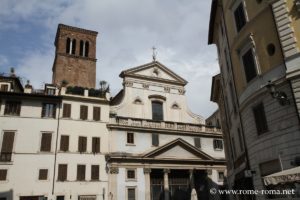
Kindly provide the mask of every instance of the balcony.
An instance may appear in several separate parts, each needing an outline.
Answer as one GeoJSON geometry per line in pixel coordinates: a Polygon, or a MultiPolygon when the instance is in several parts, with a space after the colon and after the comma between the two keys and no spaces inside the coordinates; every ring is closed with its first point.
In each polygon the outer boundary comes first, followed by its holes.
{"type": "Polygon", "coordinates": [[[198,124],[181,123],[177,122],[160,121],[156,121],[148,119],[133,118],[119,117],[112,117],[111,119],[110,117],[110,122],[109,126],[118,126],[125,127],[123,126],[130,127],[143,128],[160,129],[174,131],[190,132],[197,133],[202,132],[206,133],[210,133],[218,135],[222,135],[221,129],[215,127],[198,124]]]}

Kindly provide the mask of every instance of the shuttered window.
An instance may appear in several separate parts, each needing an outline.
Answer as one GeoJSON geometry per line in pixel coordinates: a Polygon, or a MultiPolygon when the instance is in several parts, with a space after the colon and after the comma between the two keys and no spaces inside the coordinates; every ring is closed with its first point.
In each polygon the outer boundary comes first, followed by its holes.
{"type": "Polygon", "coordinates": [[[92,152],[95,153],[99,153],[100,151],[100,138],[98,137],[93,137],[92,140],[92,152]]]}
{"type": "Polygon", "coordinates": [[[66,118],[70,118],[71,116],[71,104],[64,103],[63,106],[63,117],[66,118]]]}
{"type": "Polygon", "coordinates": [[[156,133],[152,133],[152,145],[154,146],[158,146],[159,144],[159,135],[156,133]]]}
{"type": "Polygon", "coordinates": [[[0,90],[1,91],[8,91],[8,85],[6,84],[2,84],[0,90]]]}
{"type": "Polygon", "coordinates": [[[242,56],[243,63],[244,67],[244,70],[246,78],[247,83],[251,81],[251,80],[257,76],[256,66],[254,56],[251,48],[243,55],[242,56]]]}
{"type": "Polygon", "coordinates": [[[134,133],[130,132],[128,132],[127,135],[127,143],[130,144],[134,144],[134,133]]]}
{"type": "Polygon", "coordinates": [[[46,152],[50,152],[51,150],[51,146],[52,134],[50,133],[42,133],[41,144],[40,152],[41,151],[46,152]]]}
{"type": "Polygon", "coordinates": [[[82,181],[85,180],[85,172],[86,166],[84,165],[77,165],[77,179],[78,181],[82,181]]]}
{"type": "Polygon", "coordinates": [[[87,138],[85,137],[80,136],[78,142],[78,151],[82,153],[82,152],[86,152],[87,146],[87,138]]]}
{"type": "Polygon", "coordinates": [[[58,181],[63,181],[67,180],[67,165],[65,164],[59,164],[58,169],[58,181]]]}
{"type": "Polygon", "coordinates": [[[162,121],[163,119],[163,104],[160,102],[153,101],[152,104],[152,119],[158,121],[162,121]]]}
{"type": "Polygon", "coordinates": [[[11,115],[20,116],[21,106],[21,102],[15,101],[6,101],[4,113],[6,115],[11,115]]]}
{"type": "Polygon", "coordinates": [[[131,200],[136,200],[135,188],[128,188],[127,191],[127,196],[128,198],[126,199],[131,200]]]}
{"type": "Polygon", "coordinates": [[[55,118],[56,116],[56,104],[50,103],[43,103],[42,108],[42,117],[55,118]]]}
{"type": "Polygon", "coordinates": [[[263,103],[261,103],[259,104],[253,108],[253,110],[254,118],[258,135],[262,134],[268,131],[268,126],[264,109],[264,107],[263,103]]]}
{"type": "Polygon", "coordinates": [[[4,132],[2,142],[1,148],[0,161],[6,162],[11,161],[11,157],[13,148],[14,140],[15,133],[13,132],[4,132]]]}
{"type": "Polygon", "coordinates": [[[195,137],[194,140],[195,147],[200,148],[201,148],[201,139],[199,137],[195,137]]]}
{"type": "Polygon", "coordinates": [[[222,140],[214,139],[213,141],[213,145],[215,150],[222,150],[223,148],[223,141],[222,140]]]}
{"type": "Polygon", "coordinates": [[[93,107],[93,120],[98,121],[100,121],[100,117],[101,111],[100,107],[93,107]]]}
{"type": "Polygon", "coordinates": [[[99,180],[99,165],[92,165],[91,168],[91,180],[99,180]]]}
{"type": "Polygon", "coordinates": [[[65,135],[63,135],[61,136],[60,145],[60,150],[63,151],[68,151],[69,149],[69,136],[65,135]]]}
{"type": "Polygon", "coordinates": [[[7,170],[5,169],[0,169],[0,181],[5,181],[7,178],[7,170]]]}
{"type": "Polygon", "coordinates": [[[80,119],[85,120],[87,120],[88,114],[88,106],[81,105],[80,108],[80,119]]]}
{"type": "Polygon", "coordinates": [[[39,180],[47,180],[48,178],[48,169],[40,169],[39,172],[39,180]]]}

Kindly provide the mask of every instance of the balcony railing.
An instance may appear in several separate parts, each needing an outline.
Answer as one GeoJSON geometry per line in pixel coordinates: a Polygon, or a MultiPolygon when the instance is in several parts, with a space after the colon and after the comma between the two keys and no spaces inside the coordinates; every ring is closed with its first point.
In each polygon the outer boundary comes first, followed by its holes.
{"type": "Polygon", "coordinates": [[[113,125],[127,126],[136,127],[151,128],[162,129],[173,130],[189,132],[205,132],[210,133],[221,134],[221,129],[215,127],[198,124],[180,123],[176,122],[160,121],[155,121],[147,119],[134,118],[118,117],[113,117],[111,118],[110,119],[110,124],[113,125]]]}

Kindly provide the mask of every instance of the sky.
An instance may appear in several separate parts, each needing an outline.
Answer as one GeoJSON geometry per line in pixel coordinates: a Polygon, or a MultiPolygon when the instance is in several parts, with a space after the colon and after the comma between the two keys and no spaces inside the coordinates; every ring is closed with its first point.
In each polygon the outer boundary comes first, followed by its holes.
{"type": "Polygon", "coordinates": [[[152,46],[157,47],[157,60],[188,81],[186,88],[186,94],[189,108],[193,112],[206,118],[212,114],[217,108],[216,104],[210,101],[211,83],[212,76],[219,72],[216,49],[214,45],[207,45],[209,17],[211,0],[190,0],[186,1],[176,0],[83,0],[0,0],[0,73],[9,73],[11,66],[15,69],[17,76],[21,77],[24,84],[28,79],[35,89],[41,89],[44,83],[51,83],[52,67],[54,59],[54,40],[58,24],[60,23],[92,30],[98,31],[97,46],[97,84],[101,80],[107,81],[110,85],[112,95],[116,94],[122,87],[122,81],[119,75],[122,70],[148,63],[152,61],[152,46]]]}

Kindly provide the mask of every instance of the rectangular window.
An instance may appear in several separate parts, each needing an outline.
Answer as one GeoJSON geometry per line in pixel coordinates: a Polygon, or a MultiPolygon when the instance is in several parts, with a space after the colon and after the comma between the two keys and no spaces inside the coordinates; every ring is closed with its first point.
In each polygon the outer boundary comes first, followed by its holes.
{"type": "Polygon", "coordinates": [[[155,146],[159,146],[159,134],[157,133],[152,133],[152,145],[155,146]]]}
{"type": "Polygon", "coordinates": [[[50,133],[42,133],[41,144],[40,151],[45,152],[50,152],[51,150],[51,146],[52,134],[50,133]]]}
{"type": "Polygon", "coordinates": [[[0,181],[4,181],[7,180],[7,170],[5,169],[0,169],[0,181]]]}
{"type": "Polygon", "coordinates": [[[71,116],[71,104],[64,103],[63,106],[63,118],[70,118],[71,116]]]}
{"type": "Polygon", "coordinates": [[[224,172],[220,172],[219,170],[218,175],[218,180],[219,182],[223,182],[224,180],[224,172]]]}
{"type": "Polygon", "coordinates": [[[56,116],[56,104],[50,103],[43,103],[42,110],[42,117],[55,118],[56,116]]]}
{"type": "Polygon", "coordinates": [[[127,188],[127,200],[136,200],[136,195],[135,192],[136,194],[135,188],[127,188]]]}
{"type": "Polygon", "coordinates": [[[55,95],[55,89],[53,88],[47,88],[46,90],[46,94],[49,95],[55,95]]]}
{"type": "Polygon", "coordinates": [[[263,103],[261,103],[259,104],[253,108],[253,110],[254,118],[258,135],[262,134],[268,131],[268,126],[264,109],[264,107],[263,103]]]}
{"type": "Polygon", "coordinates": [[[134,144],[134,133],[130,132],[128,132],[127,135],[127,143],[130,144],[134,144]]]}
{"type": "Polygon", "coordinates": [[[56,200],[65,200],[65,197],[63,196],[58,196],[57,195],[56,200]]]}
{"type": "Polygon", "coordinates": [[[243,28],[246,23],[246,18],[244,9],[242,1],[238,6],[234,12],[234,16],[235,20],[236,28],[238,32],[243,28]]]}
{"type": "Polygon", "coordinates": [[[242,59],[244,67],[244,70],[246,78],[247,83],[249,82],[257,76],[257,73],[255,59],[251,47],[246,53],[242,55],[242,59]]]}
{"type": "Polygon", "coordinates": [[[100,153],[100,138],[98,137],[93,137],[92,140],[92,152],[95,153],[100,153]]]}
{"type": "Polygon", "coordinates": [[[162,121],[163,119],[163,103],[154,101],[152,103],[152,119],[156,121],[162,121]]]}
{"type": "Polygon", "coordinates": [[[85,179],[85,174],[86,166],[84,165],[77,165],[77,180],[80,181],[84,181],[85,179]]]}
{"type": "Polygon", "coordinates": [[[15,101],[6,101],[4,113],[6,115],[11,115],[20,116],[21,106],[21,102],[15,101]]]}
{"type": "Polygon", "coordinates": [[[282,171],[279,159],[274,159],[276,160],[273,160],[262,163],[259,164],[261,177],[263,177],[277,172],[282,171]]]}
{"type": "Polygon", "coordinates": [[[65,135],[63,135],[61,136],[60,145],[60,150],[63,151],[68,151],[69,149],[69,136],[65,135]]]}
{"type": "Polygon", "coordinates": [[[2,84],[0,90],[1,91],[5,92],[8,91],[8,85],[6,84],[2,84]]]}
{"type": "Polygon", "coordinates": [[[38,179],[41,180],[47,180],[48,178],[48,169],[40,169],[39,171],[39,175],[38,179]]]}
{"type": "Polygon", "coordinates": [[[80,153],[85,152],[86,152],[87,146],[87,137],[80,136],[78,142],[78,150],[80,153]]]}
{"type": "Polygon", "coordinates": [[[218,139],[214,139],[213,141],[214,149],[217,150],[223,150],[223,141],[218,139]]]}
{"type": "Polygon", "coordinates": [[[194,143],[195,147],[200,148],[201,148],[201,139],[199,137],[195,137],[194,139],[194,143]]]}
{"type": "Polygon", "coordinates": [[[127,177],[126,175],[127,179],[136,179],[136,174],[134,169],[127,169],[127,177]]]}
{"type": "Polygon", "coordinates": [[[5,162],[7,162],[11,161],[13,148],[15,133],[13,132],[4,132],[2,142],[0,158],[0,161],[5,162]]]}
{"type": "Polygon", "coordinates": [[[65,164],[59,164],[58,167],[58,181],[66,181],[67,179],[67,165],[65,164]]]}
{"type": "Polygon", "coordinates": [[[99,165],[92,165],[91,168],[91,180],[99,180],[99,165]]]}
{"type": "Polygon", "coordinates": [[[88,116],[88,106],[82,105],[80,107],[80,119],[85,120],[87,120],[88,116]]]}
{"type": "Polygon", "coordinates": [[[100,121],[101,108],[99,107],[93,107],[93,120],[96,121],[100,121]]]}

